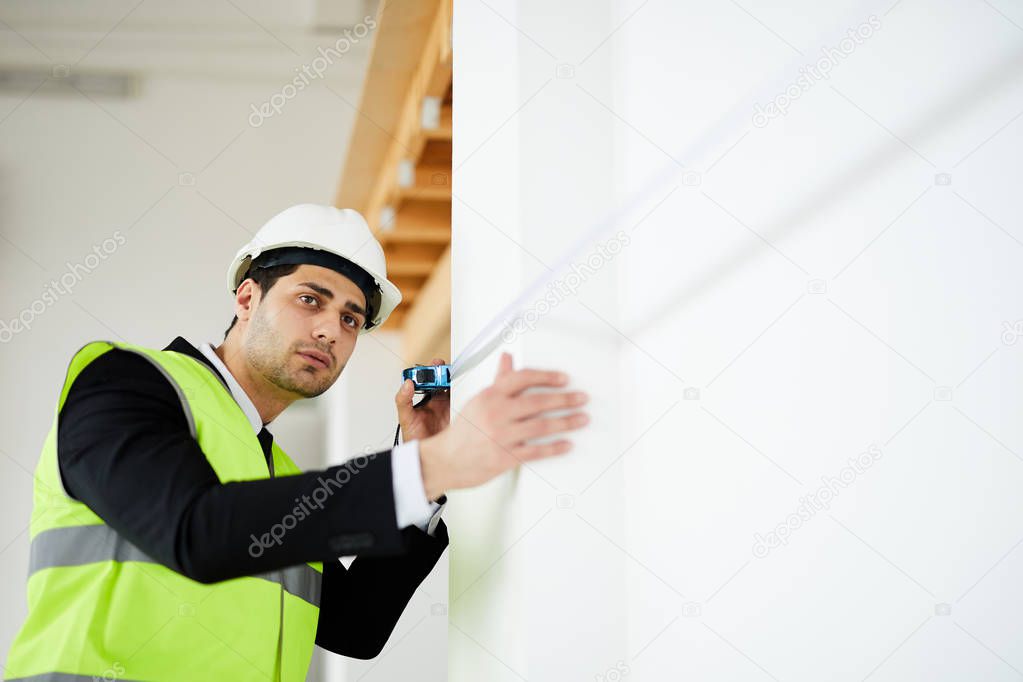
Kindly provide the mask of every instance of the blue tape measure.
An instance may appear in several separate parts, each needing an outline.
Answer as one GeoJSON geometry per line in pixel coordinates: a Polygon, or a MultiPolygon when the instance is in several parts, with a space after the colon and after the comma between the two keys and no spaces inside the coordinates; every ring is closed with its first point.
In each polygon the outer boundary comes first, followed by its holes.
{"type": "Polygon", "coordinates": [[[417,365],[403,370],[403,380],[410,379],[414,382],[414,393],[431,393],[449,390],[451,385],[451,365],[417,365]]]}

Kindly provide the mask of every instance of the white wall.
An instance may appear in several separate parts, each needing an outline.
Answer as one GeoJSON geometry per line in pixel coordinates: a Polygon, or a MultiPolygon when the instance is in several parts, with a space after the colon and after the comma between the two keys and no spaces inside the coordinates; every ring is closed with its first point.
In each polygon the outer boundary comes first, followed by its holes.
{"type": "MultiPolygon", "coordinates": [[[[559,4],[556,17],[546,2],[456,3],[455,286],[454,349],[462,348],[491,316],[600,213],[648,187],[651,174],[678,161],[667,180],[620,221],[628,246],[510,346],[520,365],[562,367],[595,396],[592,424],[565,460],[532,465],[476,491],[452,496],[452,679],[458,679],[630,679],[1013,679],[1023,667],[1021,603],[1023,435],[1018,422],[1021,351],[1005,324],[1023,331],[1020,153],[1023,142],[1023,17],[1009,2],[884,3],[877,10],[800,1],[773,6],[627,1],[559,4]],[[880,26],[791,102],[788,113],[756,127],[750,105],[703,155],[683,155],[738,100],[770,81],[794,55],[797,66],[814,62],[875,12],[880,26]],[[756,538],[790,523],[784,546],[758,546],[756,538]],[[843,467],[871,447],[875,454],[857,471],[843,467]],[[815,42],[837,24],[843,32],[832,42],[815,42]],[[496,294],[483,301],[472,295],[485,286],[496,294]],[[799,508],[830,496],[827,508],[799,508]]],[[[493,377],[493,358],[458,387],[456,407],[493,377]]],[[[800,74],[783,73],[777,95],[800,74]]]]}
{"type": "MultiPolygon", "coordinates": [[[[599,593],[606,614],[625,610],[624,595],[614,588],[623,581],[626,567],[621,556],[601,557],[603,539],[596,533],[586,537],[574,512],[586,509],[606,527],[623,530],[623,499],[619,489],[601,497],[582,497],[577,479],[584,474],[595,476],[605,464],[590,455],[617,443],[615,392],[619,379],[586,372],[614,354],[619,341],[617,333],[574,300],[567,300],[543,317],[540,328],[508,344],[518,364],[565,369],[595,397],[590,407],[596,424],[576,440],[578,456],[562,462],[533,464],[479,489],[451,496],[452,552],[451,679],[532,679],[541,670],[547,679],[573,679],[581,673],[569,652],[596,661],[625,639],[624,620],[614,624],[584,616],[599,593]],[[565,545],[564,536],[573,536],[577,543],[565,545]]],[[[551,266],[575,235],[570,227],[612,208],[613,124],[599,116],[577,116],[587,103],[572,79],[556,78],[555,62],[487,8],[471,1],[456,4],[455,20],[457,109],[454,154],[454,346],[459,349],[528,281],[551,266]],[[498,127],[522,105],[507,126],[498,127]]],[[[562,3],[546,27],[576,48],[597,43],[611,27],[610,3],[562,3]]],[[[611,319],[617,315],[613,279],[607,269],[590,280],[585,301],[611,319]]],[[[496,365],[493,358],[456,385],[455,408],[493,379],[496,365]]],[[[498,9],[516,25],[541,7],[505,3],[498,9]]],[[[589,86],[607,97],[611,80],[599,73],[589,86]]]]}
{"type": "MultiPolygon", "coordinates": [[[[327,395],[327,434],[328,464],[341,463],[355,456],[390,449],[398,423],[394,399],[402,380],[401,336],[395,333],[380,331],[362,336],[343,375],[327,395]]],[[[410,601],[380,655],[371,661],[350,659],[319,650],[321,662],[328,680],[374,682],[398,679],[445,680],[447,667],[448,560],[446,552],[410,601]]],[[[352,557],[345,557],[348,566],[352,557]]]]}
{"type": "MultiPolygon", "coordinates": [[[[125,71],[141,75],[141,87],[137,98],[88,100],[49,82],[36,91],[0,93],[0,325],[25,313],[31,329],[0,336],[0,374],[6,392],[0,422],[6,437],[0,451],[0,650],[4,656],[24,617],[32,470],[52,419],[56,396],[71,354],[89,340],[109,337],[162,348],[179,333],[193,342],[220,342],[233,313],[224,273],[236,250],[273,214],[296,202],[332,203],[368,56],[368,40],[354,46],[319,79],[287,101],[282,111],[255,128],[250,123],[251,108],[280,92],[300,68],[337,39],[333,32],[316,32],[242,2],[250,17],[229,6],[199,4],[172,8],[145,3],[127,17],[128,5],[78,18],[52,5],[49,14],[33,3],[11,3],[0,15],[11,27],[0,31],[0,63],[34,66],[71,65],[72,72],[125,71]],[[73,284],[72,290],[32,313],[31,306],[69,266],[85,263],[95,245],[105,257],[73,284]]],[[[385,447],[388,424],[394,421],[395,359],[372,352],[379,344],[364,339],[342,381],[325,398],[293,407],[274,422],[275,437],[305,467],[325,465],[325,427],[337,417],[337,395],[365,387],[348,376],[387,383],[383,399],[344,402],[352,428],[380,420],[385,447]]],[[[422,648],[415,664],[432,671],[444,668],[444,646],[422,648]]],[[[420,625],[420,637],[445,637],[443,617],[420,625]]],[[[435,601],[446,602],[443,568],[429,591],[435,601]]],[[[361,449],[365,430],[347,437],[361,449]]],[[[418,594],[414,606],[433,603],[418,594]]]]}

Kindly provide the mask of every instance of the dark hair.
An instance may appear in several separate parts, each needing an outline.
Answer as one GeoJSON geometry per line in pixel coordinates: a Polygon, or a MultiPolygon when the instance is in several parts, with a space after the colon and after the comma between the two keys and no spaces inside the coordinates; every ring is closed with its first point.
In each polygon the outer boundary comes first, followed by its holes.
{"type": "MultiPolygon", "coordinates": [[[[290,275],[298,269],[299,264],[286,264],[268,267],[253,267],[249,269],[242,281],[246,278],[251,278],[260,288],[263,297],[280,278],[290,275]]],[[[225,340],[238,319],[236,315],[232,320],[224,335],[225,340]]]]}

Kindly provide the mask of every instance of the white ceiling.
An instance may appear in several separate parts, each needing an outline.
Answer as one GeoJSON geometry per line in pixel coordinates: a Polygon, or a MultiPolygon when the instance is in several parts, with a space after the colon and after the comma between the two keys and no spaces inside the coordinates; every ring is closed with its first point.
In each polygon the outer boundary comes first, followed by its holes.
{"type": "MultiPolygon", "coordinates": [[[[83,71],[186,75],[274,80],[292,76],[323,50],[333,47],[338,39],[375,13],[376,0],[297,0],[286,2],[265,0],[95,0],[91,2],[7,0],[0,7],[0,67],[50,67],[62,65],[83,71]]],[[[344,84],[360,80],[370,48],[371,32],[363,40],[353,40],[347,52],[326,70],[325,80],[344,84]]]]}

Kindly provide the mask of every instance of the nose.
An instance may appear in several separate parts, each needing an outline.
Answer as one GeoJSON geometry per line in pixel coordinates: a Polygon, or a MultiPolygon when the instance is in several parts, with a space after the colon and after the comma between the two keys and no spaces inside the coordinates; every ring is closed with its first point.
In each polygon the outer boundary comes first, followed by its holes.
{"type": "Polygon", "coordinates": [[[340,334],[340,321],[335,319],[332,323],[329,319],[323,319],[318,322],[313,332],[313,336],[318,341],[320,345],[325,345],[333,346],[340,334]]]}

